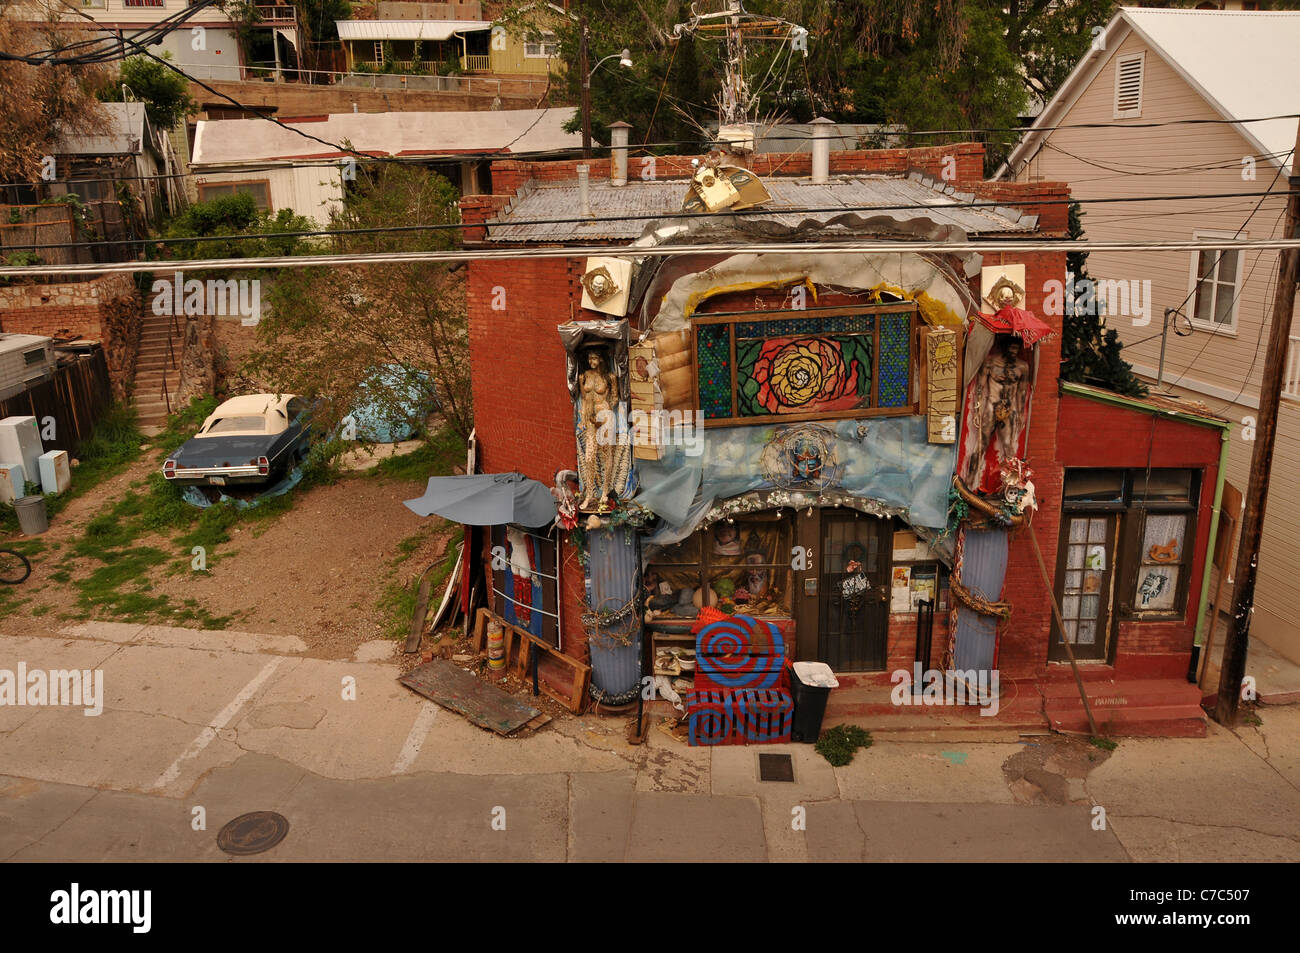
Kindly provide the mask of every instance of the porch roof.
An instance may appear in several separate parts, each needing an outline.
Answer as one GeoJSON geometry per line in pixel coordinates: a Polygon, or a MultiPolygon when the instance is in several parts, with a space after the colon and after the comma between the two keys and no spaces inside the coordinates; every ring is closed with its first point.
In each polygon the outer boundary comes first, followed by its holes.
{"type": "Polygon", "coordinates": [[[435,20],[346,20],[335,22],[340,40],[379,41],[412,41],[417,40],[444,41],[457,34],[490,30],[492,25],[483,21],[435,20]]]}

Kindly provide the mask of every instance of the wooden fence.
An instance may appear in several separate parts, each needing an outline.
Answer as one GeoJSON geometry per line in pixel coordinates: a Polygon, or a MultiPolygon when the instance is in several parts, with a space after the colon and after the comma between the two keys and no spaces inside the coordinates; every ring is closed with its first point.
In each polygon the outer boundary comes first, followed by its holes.
{"type": "Polygon", "coordinates": [[[76,248],[32,248],[28,246],[71,244],[79,241],[71,207],[61,204],[27,206],[0,206],[0,256],[12,254],[18,251],[29,251],[39,256],[42,262],[48,264],[70,264],[91,263],[92,259],[88,249],[76,248]]]}
{"type": "Polygon", "coordinates": [[[91,353],[58,367],[52,378],[32,385],[25,391],[0,402],[0,418],[11,416],[35,416],[42,433],[44,450],[61,449],[74,456],[81,442],[89,437],[96,422],[112,401],[111,387],[105,354],[102,348],[96,347],[91,353]],[[48,439],[47,417],[52,417],[55,425],[52,438],[48,439]]]}

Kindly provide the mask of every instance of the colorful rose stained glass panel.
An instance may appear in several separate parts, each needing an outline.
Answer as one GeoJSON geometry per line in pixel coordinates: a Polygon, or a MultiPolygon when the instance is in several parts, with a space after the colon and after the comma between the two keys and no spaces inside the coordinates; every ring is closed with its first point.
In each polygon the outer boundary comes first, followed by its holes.
{"type": "Polygon", "coordinates": [[[737,391],[738,409],[741,416],[754,416],[843,411],[869,406],[871,390],[871,338],[866,336],[785,337],[739,341],[737,345],[737,391]]]}

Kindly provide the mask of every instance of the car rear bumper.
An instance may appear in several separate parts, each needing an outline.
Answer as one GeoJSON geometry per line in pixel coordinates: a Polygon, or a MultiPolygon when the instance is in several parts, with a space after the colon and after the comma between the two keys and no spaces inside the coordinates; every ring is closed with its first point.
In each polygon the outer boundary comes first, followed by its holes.
{"type": "Polygon", "coordinates": [[[236,485],[262,483],[270,479],[271,473],[260,473],[256,465],[239,467],[179,468],[174,471],[175,475],[166,481],[184,486],[201,485],[236,485]]]}

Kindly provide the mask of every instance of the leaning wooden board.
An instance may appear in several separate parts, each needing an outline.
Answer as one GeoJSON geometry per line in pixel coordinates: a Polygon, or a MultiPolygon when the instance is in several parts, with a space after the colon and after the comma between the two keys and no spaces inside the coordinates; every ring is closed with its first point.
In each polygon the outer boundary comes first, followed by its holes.
{"type": "Polygon", "coordinates": [[[421,695],[444,707],[460,713],[475,724],[506,736],[541,715],[540,711],[525,704],[486,681],[471,674],[445,659],[435,659],[416,668],[400,678],[399,682],[421,695]]]}

